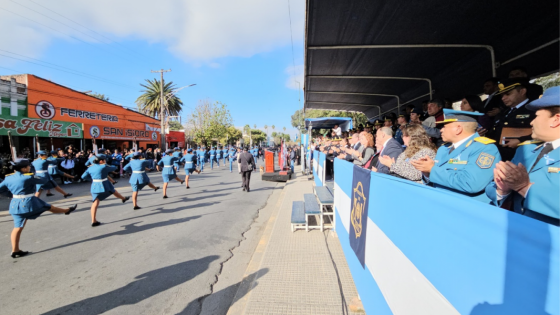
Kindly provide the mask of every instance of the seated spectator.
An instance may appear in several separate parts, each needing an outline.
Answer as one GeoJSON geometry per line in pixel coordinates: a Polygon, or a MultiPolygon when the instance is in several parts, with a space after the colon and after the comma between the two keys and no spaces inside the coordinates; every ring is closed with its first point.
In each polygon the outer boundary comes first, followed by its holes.
{"type": "Polygon", "coordinates": [[[402,137],[402,130],[404,127],[404,126],[408,124],[408,120],[409,120],[407,116],[403,114],[401,114],[397,119],[397,130],[396,130],[394,138],[402,145],[404,144],[402,137]]]}
{"type": "Polygon", "coordinates": [[[349,139],[349,145],[344,149],[344,153],[339,154],[337,157],[341,159],[344,159],[357,165],[361,162],[359,160],[355,160],[352,153],[355,152],[357,156],[361,156],[364,149],[359,140],[359,133],[353,133],[349,139]]]}
{"type": "Polygon", "coordinates": [[[424,129],[419,125],[406,125],[402,130],[403,134],[402,138],[406,147],[405,151],[399,155],[397,159],[385,155],[379,156],[379,162],[390,169],[390,175],[395,174],[400,177],[413,181],[421,183],[422,181],[422,173],[411,164],[411,161],[415,161],[428,156],[433,159],[436,157],[436,150],[435,146],[427,135],[424,129]]]}
{"type": "MultiPolygon", "coordinates": [[[[381,149],[379,152],[379,156],[387,156],[390,158],[397,158],[403,151],[402,145],[399,144],[393,137],[393,133],[391,127],[384,127],[377,131],[376,137],[376,141],[377,147],[381,149]]],[[[376,164],[371,166],[371,170],[381,173],[389,174],[390,172],[389,168],[378,161],[376,164]]]]}
{"type": "Polygon", "coordinates": [[[428,134],[431,138],[433,143],[438,147],[442,145],[443,143],[441,136],[438,131],[441,129],[441,125],[436,124],[444,120],[443,108],[444,106],[444,101],[440,99],[433,99],[428,102],[428,112],[430,116],[423,121],[422,124],[427,127],[426,130],[428,134]],[[429,129],[434,128],[436,129],[429,129]]]}
{"type": "Polygon", "coordinates": [[[477,117],[482,113],[459,111],[444,109],[445,119],[442,123],[441,135],[444,141],[451,143],[451,146],[442,146],[438,149],[435,160],[428,156],[411,163],[415,168],[423,173],[423,179],[425,183],[431,183],[435,188],[448,190],[487,202],[487,198],[483,191],[493,178],[493,168],[501,158],[493,140],[479,136],[476,132],[478,126],[477,117]]]}
{"type": "Polygon", "coordinates": [[[415,108],[410,114],[410,124],[421,124],[421,118],[423,114],[422,110],[421,109],[417,109],[415,108]]]}
{"type": "Polygon", "coordinates": [[[422,112],[421,121],[423,121],[427,119],[430,116],[428,110],[428,101],[426,100],[424,101],[422,101],[422,105],[421,106],[422,112]]]}
{"type": "Polygon", "coordinates": [[[558,196],[560,188],[560,87],[554,87],[548,89],[541,98],[526,105],[527,109],[536,111],[536,117],[531,123],[533,140],[521,143],[512,161],[498,163],[494,171],[494,181],[486,189],[486,193],[494,205],[558,226],[559,222],[560,200],[558,196]]]}
{"type": "Polygon", "coordinates": [[[354,134],[352,138],[358,137],[360,145],[359,150],[353,149],[347,149],[347,154],[351,155],[354,164],[358,166],[363,167],[371,158],[374,154],[373,143],[373,136],[370,134],[364,131],[359,134],[354,134]]]}
{"type": "Polygon", "coordinates": [[[494,117],[499,114],[505,107],[500,97],[495,95],[499,90],[499,78],[489,78],[484,82],[483,89],[483,93],[488,96],[484,104],[483,109],[483,113],[490,117],[494,117]]]}
{"type": "Polygon", "coordinates": [[[527,82],[527,96],[529,100],[530,101],[538,99],[543,93],[543,87],[537,84],[531,83],[529,82],[530,78],[527,71],[524,67],[518,67],[511,69],[508,76],[510,79],[515,78],[522,78],[526,80],[527,82]]]}
{"type": "Polygon", "coordinates": [[[406,107],[406,114],[409,115],[414,111],[415,107],[416,106],[412,104],[408,104],[406,107]]]}
{"type": "MultiPolygon", "coordinates": [[[[461,110],[464,111],[483,113],[484,111],[483,103],[477,95],[467,95],[462,99],[461,104],[461,110]]],[[[492,127],[493,122],[492,118],[485,114],[477,118],[479,124],[479,128],[477,131],[479,135],[484,136],[487,132],[488,129],[492,127]]]]}

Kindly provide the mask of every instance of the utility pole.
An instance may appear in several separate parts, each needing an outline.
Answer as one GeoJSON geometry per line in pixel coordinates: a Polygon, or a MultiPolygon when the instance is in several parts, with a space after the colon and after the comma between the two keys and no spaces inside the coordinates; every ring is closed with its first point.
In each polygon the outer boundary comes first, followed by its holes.
{"type": "Polygon", "coordinates": [[[161,75],[160,100],[160,124],[161,132],[160,130],[161,140],[161,145],[164,150],[168,149],[167,148],[167,145],[165,139],[165,131],[164,127],[165,121],[164,117],[165,113],[165,109],[164,105],[165,101],[164,96],[164,83],[163,76],[164,72],[170,72],[171,70],[172,69],[166,70],[162,69],[155,71],[153,70],[150,72],[155,73],[160,73],[161,75]]]}

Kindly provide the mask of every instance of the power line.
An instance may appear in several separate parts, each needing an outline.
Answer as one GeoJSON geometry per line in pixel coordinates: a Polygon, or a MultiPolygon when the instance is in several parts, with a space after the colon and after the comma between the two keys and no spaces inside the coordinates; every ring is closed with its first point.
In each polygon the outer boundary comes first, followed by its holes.
{"type": "MultiPolygon", "coordinates": [[[[291,13],[290,0],[288,0],[289,17],[290,25],[290,33],[291,41],[292,55],[293,67],[294,77],[296,77],[295,59],[294,52],[293,35],[292,26],[291,13]]],[[[295,81],[295,78],[294,79],[295,81]]]]}
{"type": "Polygon", "coordinates": [[[36,2],[32,0],[27,0],[49,11],[66,19],[90,31],[110,41],[111,43],[116,44],[129,51],[141,56],[138,52],[131,49],[99,33],[94,30],[87,27],[63,15],[36,2]]]}

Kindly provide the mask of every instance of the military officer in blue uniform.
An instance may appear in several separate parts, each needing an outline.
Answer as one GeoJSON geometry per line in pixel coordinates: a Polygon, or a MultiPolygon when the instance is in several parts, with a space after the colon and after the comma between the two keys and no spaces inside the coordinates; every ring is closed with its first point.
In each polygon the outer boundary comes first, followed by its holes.
{"type": "Polygon", "coordinates": [[[133,156],[130,163],[127,164],[124,168],[124,170],[132,174],[129,181],[132,187],[132,191],[133,209],[138,210],[142,208],[138,206],[137,200],[138,196],[138,192],[146,186],[148,186],[156,191],[161,187],[157,187],[151,183],[146,171],[150,169],[150,162],[141,158],[141,153],[137,152],[133,156]]]}
{"type": "Polygon", "coordinates": [[[234,161],[236,161],[237,157],[237,150],[232,146],[231,146],[228,153],[229,159],[229,163],[230,173],[232,173],[232,166],[234,161]]]}
{"type": "MultiPolygon", "coordinates": [[[[219,162],[223,155],[223,153],[221,147],[217,147],[216,154],[217,164],[219,168],[219,162]]],[[[224,165],[225,167],[225,164],[224,165]]]]}
{"type": "Polygon", "coordinates": [[[15,173],[6,176],[5,180],[0,183],[0,193],[5,193],[9,191],[13,196],[10,205],[9,212],[13,218],[14,222],[14,228],[11,234],[12,251],[11,258],[26,256],[29,252],[21,250],[19,246],[20,237],[28,219],[34,220],[44,212],[49,211],[53,213],[62,213],[69,214],[77,208],[77,205],[64,209],[53,206],[47,203],[35,196],[36,186],[42,185],[51,179],[47,176],[36,176],[32,173],[30,173],[31,167],[27,160],[23,160],[14,166],[15,173]]]}
{"type": "Polygon", "coordinates": [[[444,108],[444,120],[440,122],[444,124],[441,131],[443,141],[450,142],[450,146],[442,146],[438,149],[435,160],[427,156],[421,160],[411,162],[414,167],[422,172],[425,183],[430,183],[437,188],[449,190],[487,203],[489,201],[484,192],[486,187],[492,180],[494,167],[501,158],[494,140],[479,136],[476,131],[478,127],[477,117],[484,114],[474,112],[458,111],[444,108]]]}
{"type": "Polygon", "coordinates": [[[200,167],[200,171],[203,171],[205,162],[205,152],[203,148],[201,147],[197,150],[197,154],[200,167]]]}
{"type": "Polygon", "coordinates": [[[216,147],[212,147],[210,151],[209,152],[210,157],[211,169],[213,169],[213,167],[214,161],[217,165],[218,168],[219,166],[219,164],[217,156],[217,152],[216,147]]]}
{"type": "MultiPolygon", "coordinates": [[[[63,159],[59,159],[57,151],[54,150],[50,151],[51,156],[46,159],[52,163],[48,165],[48,173],[51,177],[53,181],[54,181],[56,177],[60,177],[62,182],[63,181],[63,177],[71,178],[75,178],[76,177],[70,175],[63,172],[58,169],[58,162],[63,159]]],[[[51,193],[50,189],[48,189],[46,195],[48,197],[55,195],[51,193]]]]}
{"type": "Polygon", "coordinates": [[[494,171],[494,181],[486,189],[487,196],[491,199],[493,204],[553,225],[559,226],[560,199],[558,193],[560,189],[560,87],[553,87],[546,90],[542,97],[527,104],[526,109],[536,112],[536,117],[529,123],[532,127],[532,138],[537,140],[529,140],[519,144],[514,157],[511,162],[499,162],[494,171]]]}
{"type": "MultiPolygon", "coordinates": [[[[39,177],[46,177],[45,183],[37,184],[35,196],[40,197],[43,190],[47,190],[48,191],[53,188],[60,193],[66,198],[73,195],[72,194],[66,193],[63,189],[59,187],[49,173],[49,165],[55,165],[56,167],[56,162],[47,159],[47,155],[46,151],[38,151],[38,159],[34,160],[32,164],[36,174],[39,177]]],[[[75,178],[73,176],[67,175],[71,178],[75,178]]]]}
{"type": "Polygon", "coordinates": [[[200,171],[197,171],[196,167],[197,165],[197,160],[196,155],[193,154],[193,150],[189,148],[186,155],[181,159],[181,163],[184,163],[185,167],[186,178],[185,179],[186,185],[186,189],[190,189],[189,182],[190,175],[196,172],[200,174],[200,171]]]}
{"type": "Polygon", "coordinates": [[[180,165],[181,165],[180,161],[183,156],[182,152],[181,154],[181,150],[179,147],[175,147],[172,156],[177,158],[174,164],[175,167],[177,172],[181,171],[180,170],[180,165]]]}
{"type": "Polygon", "coordinates": [[[173,150],[168,149],[165,156],[158,162],[158,170],[161,170],[164,183],[163,188],[163,198],[168,198],[167,193],[167,188],[169,181],[174,179],[182,184],[185,182],[180,180],[177,176],[176,170],[174,165],[177,158],[172,156],[173,150]]]}
{"type": "Polygon", "coordinates": [[[224,168],[227,164],[227,159],[229,155],[229,152],[227,146],[223,147],[222,148],[222,152],[223,162],[224,168]]]}
{"type": "Polygon", "coordinates": [[[88,168],[82,175],[82,179],[91,179],[92,183],[90,191],[92,196],[91,216],[92,222],[91,226],[94,227],[98,226],[102,223],[96,220],[96,215],[99,203],[111,195],[121,199],[124,204],[131,197],[125,197],[120,194],[108,180],[108,174],[116,170],[116,166],[108,165],[106,163],[106,156],[103,154],[98,154],[93,161],[93,165],[88,168]]]}

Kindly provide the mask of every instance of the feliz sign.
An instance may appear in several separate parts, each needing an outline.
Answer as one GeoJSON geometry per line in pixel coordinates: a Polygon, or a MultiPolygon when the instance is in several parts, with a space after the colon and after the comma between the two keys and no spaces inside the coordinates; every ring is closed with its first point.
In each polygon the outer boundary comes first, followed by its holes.
{"type": "Polygon", "coordinates": [[[83,132],[80,124],[69,122],[56,121],[32,118],[4,118],[0,117],[0,135],[7,135],[10,130],[14,136],[32,136],[60,138],[82,138],[83,132]]]}

